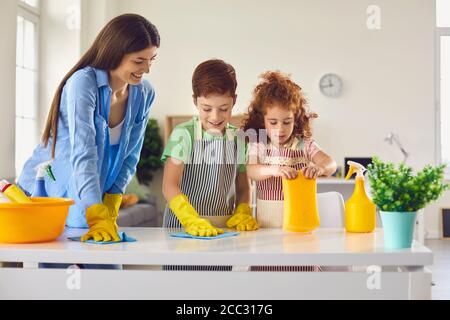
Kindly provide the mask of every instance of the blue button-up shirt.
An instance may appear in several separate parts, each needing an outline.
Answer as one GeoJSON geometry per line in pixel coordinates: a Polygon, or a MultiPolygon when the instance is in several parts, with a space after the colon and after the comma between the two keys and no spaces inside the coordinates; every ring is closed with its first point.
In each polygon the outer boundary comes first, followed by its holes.
{"type": "MultiPolygon", "coordinates": [[[[75,199],[75,205],[71,206],[66,224],[71,227],[87,227],[84,210],[94,204],[101,203],[105,192],[114,193],[123,193],[130,180],[135,173],[140,154],[149,117],[149,111],[154,99],[155,93],[153,87],[144,79],[140,85],[129,85],[128,99],[124,123],[118,148],[116,154],[112,155],[113,150],[109,143],[109,133],[108,126],[111,92],[107,71],[86,67],[75,72],[67,81],[63,89],[60,103],[56,149],[52,168],[57,182],[52,181],[46,177],[45,184],[47,192],[50,197],[67,197],[75,199]]],[[[33,192],[36,174],[36,167],[40,164],[51,159],[51,150],[52,140],[50,139],[48,146],[38,145],[35,149],[31,158],[27,160],[18,181],[19,186],[29,193],[33,192]]]]}

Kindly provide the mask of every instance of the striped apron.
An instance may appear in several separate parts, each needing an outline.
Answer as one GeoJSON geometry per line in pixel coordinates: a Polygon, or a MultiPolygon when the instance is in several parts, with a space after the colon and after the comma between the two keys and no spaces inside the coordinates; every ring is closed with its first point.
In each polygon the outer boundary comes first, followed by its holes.
{"type": "MultiPolygon", "coordinates": [[[[201,217],[210,221],[213,226],[221,228],[226,228],[226,222],[231,216],[234,211],[235,203],[235,182],[237,174],[237,145],[235,141],[235,135],[230,130],[226,130],[227,139],[202,140],[202,126],[197,119],[194,123],[194,130],[195,136],[192,150],[189,162],[185,164],[180,188],[183,194],[187,196],[191,204],[197,211],[201,217]]],[[[231,266],[164,266],[164,270],[209,271],[231,271],[231,266]]],[[[163,221],[163,227],[168,228],[182,228],[178,219],[170,208],[166,205],[163,221]]]]}
{"type": "MultiPolygon", "coordinates": [[[[282,186],[282,177],[271,177],[265,180],[257,182],[257,211],[256,215],[257,221],[261,228],[282,228],[283,222],[284,196],[282,186]]],[[[304,151],[303,146],[297,147],[301,142],[297,137],[289,148],[280,148],[270,147],[266,148],[265,156],[262,163],[268,165],[288,166],[300,170],[305,167],[308,163],[312,161],[304,151]]],[[[321,269],[316,266],[251,266],[250,271],[319,271],[321,269]]]]}

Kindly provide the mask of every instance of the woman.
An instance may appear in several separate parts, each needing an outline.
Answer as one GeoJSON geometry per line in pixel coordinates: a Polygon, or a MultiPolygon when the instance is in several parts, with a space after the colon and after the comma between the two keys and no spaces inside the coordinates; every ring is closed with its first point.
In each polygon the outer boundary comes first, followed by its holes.
{"type": "Polygon", "coordinates": [[[154,100],[155,93],[153,87],[146,81],[141,79],[144,73],[148,73],[160,44],[160,38],[157,28],[143,17],[135,14],[125,14],[112,19],[101,31],[90,48],[64,78],[58,88],[54,97],[42,138],[42,143],[36,147],[31,158],[26,162],[18,182],[21,188],[31,194],[33,191],[37,165],[53,158],[52,168],[57,182],[45,179],[46,192],[52,197],[66,197],[75,199],[75,204],[70,208],[66,226],[90,229],[82,238],[82,242],[91,239],[97,241],[119,241],[118,231],[116,222],[123,192],[135,172],[142,146],[150,108],[154,100]]]}

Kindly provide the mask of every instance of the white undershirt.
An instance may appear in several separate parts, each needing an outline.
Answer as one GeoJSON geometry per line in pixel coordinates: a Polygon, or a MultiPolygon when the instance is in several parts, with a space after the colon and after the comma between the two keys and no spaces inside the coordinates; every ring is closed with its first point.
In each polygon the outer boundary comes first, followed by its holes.
{"type": "Polygon", "coordinates": [[[116,126],[112,128],[110,127],[109,126],[110,145],[115,145],[119,144],[122,130],[125,118],[116,126]]]}

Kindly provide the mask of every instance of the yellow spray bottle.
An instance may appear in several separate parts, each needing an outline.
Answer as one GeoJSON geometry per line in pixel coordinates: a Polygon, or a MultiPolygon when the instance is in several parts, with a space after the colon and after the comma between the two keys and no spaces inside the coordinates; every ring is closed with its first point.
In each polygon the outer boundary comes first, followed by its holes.
{"type": "Polygon", "coordinates": [[[353,194],[345,203],[345,227],[347,232],[364,233],[372,232],[375,228],[376,224],[376,206],[367,196],[364,184],[364,171],[367,169],[362,165],[356,162],[348,161],[349,169],[348,173],[345,179],[347,180],[356,172],[355,186],[353,194]]]}

